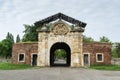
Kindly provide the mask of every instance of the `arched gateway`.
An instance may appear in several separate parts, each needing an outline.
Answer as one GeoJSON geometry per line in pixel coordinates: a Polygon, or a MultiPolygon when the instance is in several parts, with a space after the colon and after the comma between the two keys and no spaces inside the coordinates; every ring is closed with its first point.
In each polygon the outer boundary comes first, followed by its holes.
{"type": "MultiPolygon", "coordinates": [[[[58,42],[54,44],[53,45],[50,50],[50,66],[70,66],[71,58],[71,51],[69,45],[65,44],[67,43],[60,42],[58,42]],[[65,52],[65,60],[66,58],[65,63],[63,61],[63,64],[61,60],[60,64],[57,60],[55,64],[55,54],[53,53],[57,50],[64,50],[65,52]],[[57,62],[58,62],[58,63],[57,64],[57,62]]],[[[63,53],[58,53],[61,54],[63,53]]],[[[63,55],[64,57],[64,54],[63,55]]]]}
{"type": "Polygon", "coordinates": [[[38,36],[38,52],[37,65],[40,66],[67,66],[78,67],[83,65],[82,48],[82,32],[84,32],[84,28],[86,25],[86,24],[80,21],[76,20],[61,13],[57,13],[59,14],[54,15],[42,20],[35,23],[35,25],[39,27],[37,30],[39,35],[38,36]],[[58,48],[59,52],[60,50],[64,50],[66,54],[66,58],[65,56],[63,63],[59,62],[62,60],[57,58],[55,58],[55,52],[58,48]]]}

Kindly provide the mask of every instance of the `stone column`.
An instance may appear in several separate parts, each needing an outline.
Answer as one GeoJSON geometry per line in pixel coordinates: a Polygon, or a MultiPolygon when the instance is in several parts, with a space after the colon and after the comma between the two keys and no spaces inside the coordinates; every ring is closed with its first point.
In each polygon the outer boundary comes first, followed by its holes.
{"type": "Polygon", "coordinates": [[[39,37],[38,41],[39,39],[38,46],[38,53],[37,66],[45,66],[46,62],[45,64],[46,60],[45,57],[46,59],[45,51],[46,53],[46,39],[45,41],[46,37],[46,32],[39,32],[39,37]]]}
{"type": "Polygon", "coordinates": [[[74,32],[73,37],[74,35],[73,39],[73,43],[72,41],[73,46],[72,47],[71,60],[71,67],[78,67],[82,66],[82,60],[83,62],[82,57],[82,41],[81,34],[83,33],[78,32],[74,32]]]}

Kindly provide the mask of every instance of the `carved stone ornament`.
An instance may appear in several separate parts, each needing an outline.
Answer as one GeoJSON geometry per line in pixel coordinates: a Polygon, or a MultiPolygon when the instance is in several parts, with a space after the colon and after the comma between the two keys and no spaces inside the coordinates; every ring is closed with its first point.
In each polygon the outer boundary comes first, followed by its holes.
{"type": "Polygon", "coordinates": [[[53,30],[54,34],[57,35],[64,35],[68,33],[69,31],[69,30],[65,23],[58,23],[54,25],[53,30]]]}

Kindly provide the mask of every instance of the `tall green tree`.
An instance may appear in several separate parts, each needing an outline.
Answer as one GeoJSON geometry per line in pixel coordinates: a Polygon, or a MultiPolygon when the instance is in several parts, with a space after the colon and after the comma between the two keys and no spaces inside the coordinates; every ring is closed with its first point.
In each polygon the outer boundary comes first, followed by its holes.
{"type": "Polygon", "coordinates": [[[88,37],[84,35],[83,36],[83,42],[94,42],[94,39],[92,37],[88,37]]]}
{"type": "Polygon", "coordinates": [[[9,39],[13,44],[14,42],[14,38],[12,34],[8,32],[6,38],[7,39],[9,39]]]}
{"type": "Polygon", "coordinates": [[[18,34],[16,38],[16,43],[20,42],[20,36],[18,34]]]}
{"type": "Polygon", "coordinates": [[[9,39],[5,39],[2,41],[3,47],[2,56],[8,58],[6,57],[11,57],[12,52],[12,48],[13,42],[9,39]]]}
{"type": "Polygon", "coordinates": [[[38,32],[35,30],[39,27],[37,27],[33,25],[24,25],[25,28],[24,33],[25,33],[22,40],[23,42],[30,41],[38,41],[38,32]]]}
{"type": "Polygon", "coordinates": [[[100,38],[100,42],[110,42],[110,41],[107,37],[103,36],[101,37],[100,38]]]}
{"type": "Polygon", "coordinates": [[[7,57],[5,58],[11,57],[12,53],[12,46],[14,43],[14,39],[12,34],[8,32],[6,38],[7,39],[2,40],[0,43],[0,56],[3,57],[7,57]]]}

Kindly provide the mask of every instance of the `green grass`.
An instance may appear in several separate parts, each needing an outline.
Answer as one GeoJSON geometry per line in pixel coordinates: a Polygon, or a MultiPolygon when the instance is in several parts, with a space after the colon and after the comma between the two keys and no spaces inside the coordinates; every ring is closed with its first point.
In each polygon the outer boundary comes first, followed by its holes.
{"type": "Polygon", "coordinates": [[[120,71],[120,65],[94,65],[90,66],[91,69],[104,70],[111,70],[116,71],[120,71]]]}
{"type": "Polygon", "coordinates": [[[25,69],[32,68],[32,66],[24,64],[13,64],[6,62],[2,63],[4,62],[0,62],[0,70],[12,70],[25,69]]]}

